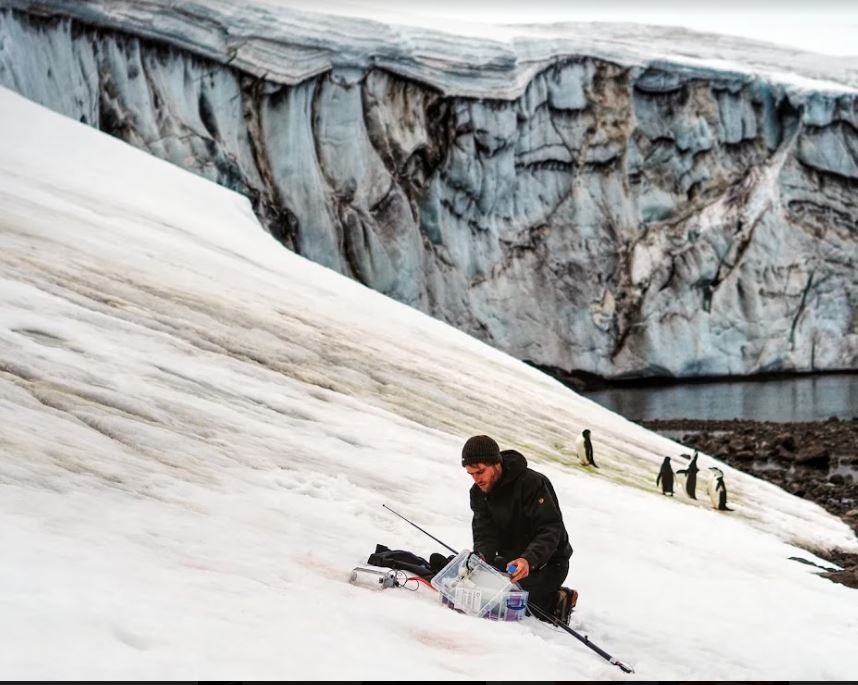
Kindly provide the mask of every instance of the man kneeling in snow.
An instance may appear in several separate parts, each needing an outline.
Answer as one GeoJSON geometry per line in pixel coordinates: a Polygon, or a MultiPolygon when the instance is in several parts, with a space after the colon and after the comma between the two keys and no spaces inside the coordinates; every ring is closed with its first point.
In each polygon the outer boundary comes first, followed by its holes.
{"type": "Polygon", "coordinates": [[[467,439],[462,451],[462,465],[475,482],[470,490],[474,551],[503,573],[514,564],[511,579],[529,592],[529,605],[537,607],[536,617],[546,620],[543,615],[553,616],[567,624],[578,593],[562,586],[567,576],[572,550],[554,489],[547,477],[529,468],[525,456],[514,450],[500,451],[497,442],[484,434],[467,439]]]}

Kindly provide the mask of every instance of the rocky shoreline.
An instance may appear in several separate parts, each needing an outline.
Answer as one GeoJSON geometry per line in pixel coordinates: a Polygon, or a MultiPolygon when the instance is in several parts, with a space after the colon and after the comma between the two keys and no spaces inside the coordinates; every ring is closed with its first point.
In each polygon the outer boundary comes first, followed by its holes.
{"type": "MultiPolygon", "coordinates": [[[[637,421],[643,426],[688,446],[715,457],[740,470],[773,483],[796,496],[809,499],[843,520],[858,534],[858,417],[844,421],[833,417],[825,421],[796,423],[764,422],[735,419],[720,421],[686,419],[637,421]]],[[[858,589],[858,555],[832,549],[818,555],[845,569],[821,574],[835,581],[858,589]]]]}

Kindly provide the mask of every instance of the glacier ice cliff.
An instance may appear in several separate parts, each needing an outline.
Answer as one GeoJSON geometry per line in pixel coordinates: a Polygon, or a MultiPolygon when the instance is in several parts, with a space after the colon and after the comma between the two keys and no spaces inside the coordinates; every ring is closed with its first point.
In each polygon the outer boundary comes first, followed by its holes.
{"type": "Polygon", "coordinates": [[[522,27],[504,38],[458,36],[424,29],[300,12],[258,0],[240,8],[226,2],[0,0],[0,85],[248,196],[264,226],[291,249],[540,366],[613,378],[652,376],[684,377],[858,368],[858,71],[843,61],[730,38],[711,45],[684,30],[611,25],[522,27]]]}

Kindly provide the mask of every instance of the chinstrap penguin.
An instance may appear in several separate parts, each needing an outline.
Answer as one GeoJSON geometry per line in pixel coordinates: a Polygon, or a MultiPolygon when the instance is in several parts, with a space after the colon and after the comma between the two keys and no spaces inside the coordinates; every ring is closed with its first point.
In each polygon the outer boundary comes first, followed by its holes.
{"type": "Polygon", "coordinates": [[[727,505],[727,490],[724,481],[724,474],[718,467],[710,467],[709,470],[713,472],[713,477],[707,487],[710,498],[713,508],[724,511],[733,511],[727,505]]]}
{"type": "Polygon", "coordinates": [[[656,481],[656,485],[661,485],[662,494],[673,496],[674,492],[674,473],[671,466],[670,457],[665,457],[658,474],[656,481]]]}
{"type": "Polygon", "coordinates": [[[592,466],[598,468],[598,467],[594,460],[592,443],[590,437],[590,429],[584,429],[581,434],[576,440],[576,449],[579,460],[580,463],[585,466],[592,466]]]}
{"type": "Polygon", "coordinates": [[[700,470],[697,464],[698,453],[696,449],[691,461],[688,466],[684,469],[677,470],[676,473],[685,475],[685,489],[688,496],[692,499],[696,499],[696,486],[697,472],[700,470]]]}

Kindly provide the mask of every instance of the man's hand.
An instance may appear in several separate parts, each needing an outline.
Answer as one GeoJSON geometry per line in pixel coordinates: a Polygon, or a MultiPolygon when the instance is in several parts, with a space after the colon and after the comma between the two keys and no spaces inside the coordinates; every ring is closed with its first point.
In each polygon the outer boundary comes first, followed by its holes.
{"type": "Polygon", "coordinates": [[[507,567],[515,565],[516,569],[511,578],[511,582],[517,582],[526,578],[529,574],[529,562],[523,558],[518,558],[510,561],[507,567]]]}

